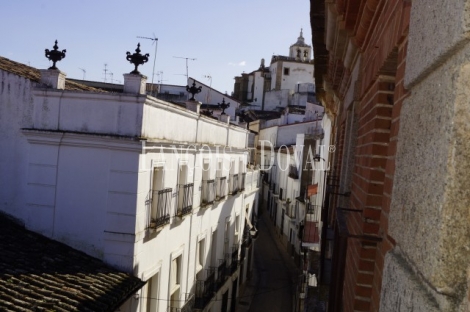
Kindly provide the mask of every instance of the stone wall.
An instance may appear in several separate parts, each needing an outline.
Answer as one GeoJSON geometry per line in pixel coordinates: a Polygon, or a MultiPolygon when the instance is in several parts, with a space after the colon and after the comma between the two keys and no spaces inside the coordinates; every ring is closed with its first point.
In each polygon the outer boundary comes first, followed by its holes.
{"type": "MultiPolygon", "coordinates": [[[[397,299],[407,298],[404,295],[418,297],[426,290],[425,304],[434,303],[436,311],[468,311],[468,275],[470,251],[468,247],[470,239],[469,217],[470,195],[469,187],[470,183],[470,117],[469,92],[470,78],[469,9],[470,1],[455,1],[413,1],[406,61],[405,84],[410,94],[403,103],[398,138],[395,177],[391,202],[389,231],[398,244],[393,253],[411,268],[410,273],[401,277],[402,293],[397,299]],[[435,16],[454,16],[443,21],[435,16]]],[[[384,273],[383,288],[391,292],[397,270],[397,258],[387,257],[384,273]]],[[[381,311],[391,311],[394,302],[387,299],[384,291],[381,311]]]]}

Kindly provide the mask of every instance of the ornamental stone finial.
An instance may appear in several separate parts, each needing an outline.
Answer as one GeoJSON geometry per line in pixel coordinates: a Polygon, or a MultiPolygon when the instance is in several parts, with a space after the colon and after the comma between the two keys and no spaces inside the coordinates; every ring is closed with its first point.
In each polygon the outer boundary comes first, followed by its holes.
{"type": "Polygon", "coordinates": [[[138,43],[137,48],[133,54],[129,52],[125,53],[127,54],[126,59],[131,63],[135,65],[135,69],[129,74],[133,74],[140,75],[140,73],[137,69],[139,65],[142,65],[148,61],[149,54],[148,53],[144,55],[140,54],[141,50],[140,49],[140,43],[138,43]]]}
{"type": "Polygon", "coordinates": [[[225,103],[225,99],[224,97],[222,103],[218,103],[218,105],[221,109],[222,107],[222,111],[221,115],[225,115],[225,109],[229,107],[230,107],[230,103],[225,103]]]}
{"type": "Polygon", "coordinates": [[[53,46],[53,50],[51,50],[45,49],[45,55],[49,60],[53,62],[53,64],[49,69],[56,70],[58,69],[56,66],[56,62],[57,62],[63,59],[66,55],[65,56],[66,51],[65,49],[61,51],[58,50],[58,44],[57,46],[58,41],[56,39],[55,41],[55,45],[53,46]]]}
{"type": "Polygon", "coordinates": [[[202,87],[201,86],[197,87],[196,88],[195,81],[194,79],[192,85],[190,88],[187,84],[186,89],[191,95],[192,93],[192,97],[188,100],[192,101],[196,101],[195,100],[194,96],[202,91],[202,87]]]}

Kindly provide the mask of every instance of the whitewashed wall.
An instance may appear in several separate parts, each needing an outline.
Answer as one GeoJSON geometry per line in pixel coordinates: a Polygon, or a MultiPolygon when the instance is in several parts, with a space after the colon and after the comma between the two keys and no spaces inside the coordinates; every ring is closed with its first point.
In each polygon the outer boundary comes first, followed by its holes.
{"type": "MultiPolygon", "coordinates": [[[[33,89],[35,85],[25,79],[0,71],[1,79],[0,100],[0,146],[2,150],[0,154],[0,209],[22,220],[28,228],[102,259],[109,264],[147,280],[160,271],[159,296],[164,299],[159,304],[162,311],[166,311],[171,258],[181,253],[183,267],[181,289],[181,295],[194,290],[196,242],[203,237],[207,238],[205,253],[210,254],[211,231],[218,229],[217,250],[223,250],[225,220],[231,220],[229,244],[234,244],[234,225],[236,214],[240,219],[240,238],[243,231],[245,208],[249,204],[249,214],[255,210],[258,186],[252,181],[260,176],[258,171],[253,171],[246,191],[206,209],[199,208],[202,173],[198,160],[208,157],[214,165],[219,157],[225,162],[227,177],[230,160],[235,160],[235,172],[245,170],[247,130],[199,116],[192,112],[150,97],[121,94],[105,94],[45,89],[33,89]],[[165,186],[176,187],[178,165],[184,160],[193,171],[188,180],[194,182],[193,213],[181,219],[175,217],[157,234],[146,229],[146,213],[153,163],[163,161],[166,167],[176,169],[165,174],[165,186]],[[198,143],[198,149],[192,145],[188,154],[174,154],[171,144],[187,146],[198,143]],[[217,146],[229,146],[225,154],[216,154],[217,146]],[[212,152],[198,150],[203,144],[208,144],[212,152]],[[164,146],[163,152],[153,149],[147,148],[164,146]]],[[[140,300],[131,299],[125,307],[136,312],[142,305],[143,295],[140,300]]],[[[228,281],[223,292],[232,286],[228,281]]],[[[238,272],[231,277],[237,279],[238,272]]]]}
{"type": "Polygon", "coordinates": [[[26,199],[24,195],[26,186],[25,182],[28,176],[28,168],[27,163],[29,147],[27,141],[21,134],[21,128],[31,128],[33,125],[33,109],[34,109],[31,91],[36,84],[27,79],[0,70],[0,179],[1,183],[0,192],[0,210],[21,219],[27,215],[23,209],[26,203],[26,199]]]}
{"type": "Polygon", "coordinates": [[[291,93],[291,91],[287,89],[282,89],[284,90],[272,90],[265,93],[265,102],[264,106],[265,110],[275,110],[277,106],[278,107],[285,107],[289,105],[289,97],[291,93]]]}
{"type": "Polygon", "coordinates": [[[277,146],[286,145],[291,145],[295,144],[296,135],[299,133],[306,133],[308,128],[314,126],[316,122],[304,122],[302,123],[298,123],[281,126],[279,127],[277,143],[277,146]]]}

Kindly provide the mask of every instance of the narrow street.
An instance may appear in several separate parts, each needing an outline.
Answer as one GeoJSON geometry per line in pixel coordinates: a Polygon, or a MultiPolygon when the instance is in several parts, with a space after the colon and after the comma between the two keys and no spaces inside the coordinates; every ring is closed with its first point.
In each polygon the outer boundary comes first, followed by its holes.
{"type": "Polygon", "coordinates": [[[253,296],[249,312],[263,312],[267,311],[272,312],[287,312],[292,311],[294,289],[297,272],[294,263],[275,236],[273,226],[267,212],[264,210],[258,223],[259,237],[256,242],[256,247],[254,253],[254,269],[257,276],[257,286],[253,296]]]}

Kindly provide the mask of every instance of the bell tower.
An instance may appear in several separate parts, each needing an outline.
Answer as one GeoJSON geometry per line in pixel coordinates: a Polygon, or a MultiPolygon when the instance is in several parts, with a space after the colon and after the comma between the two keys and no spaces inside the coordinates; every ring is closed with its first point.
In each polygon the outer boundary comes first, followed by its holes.
{"type": "Polygon", "coordinates": [[[303,29],[301,29],[300,34],[299,38],[298,36],[297,42],[291,45],[289,51],[289,57],[294,58],[299,61],[310,61],[311,59],[311,53],[312,51],[311,46],[306,44],[303,35],[303,29]]]}

